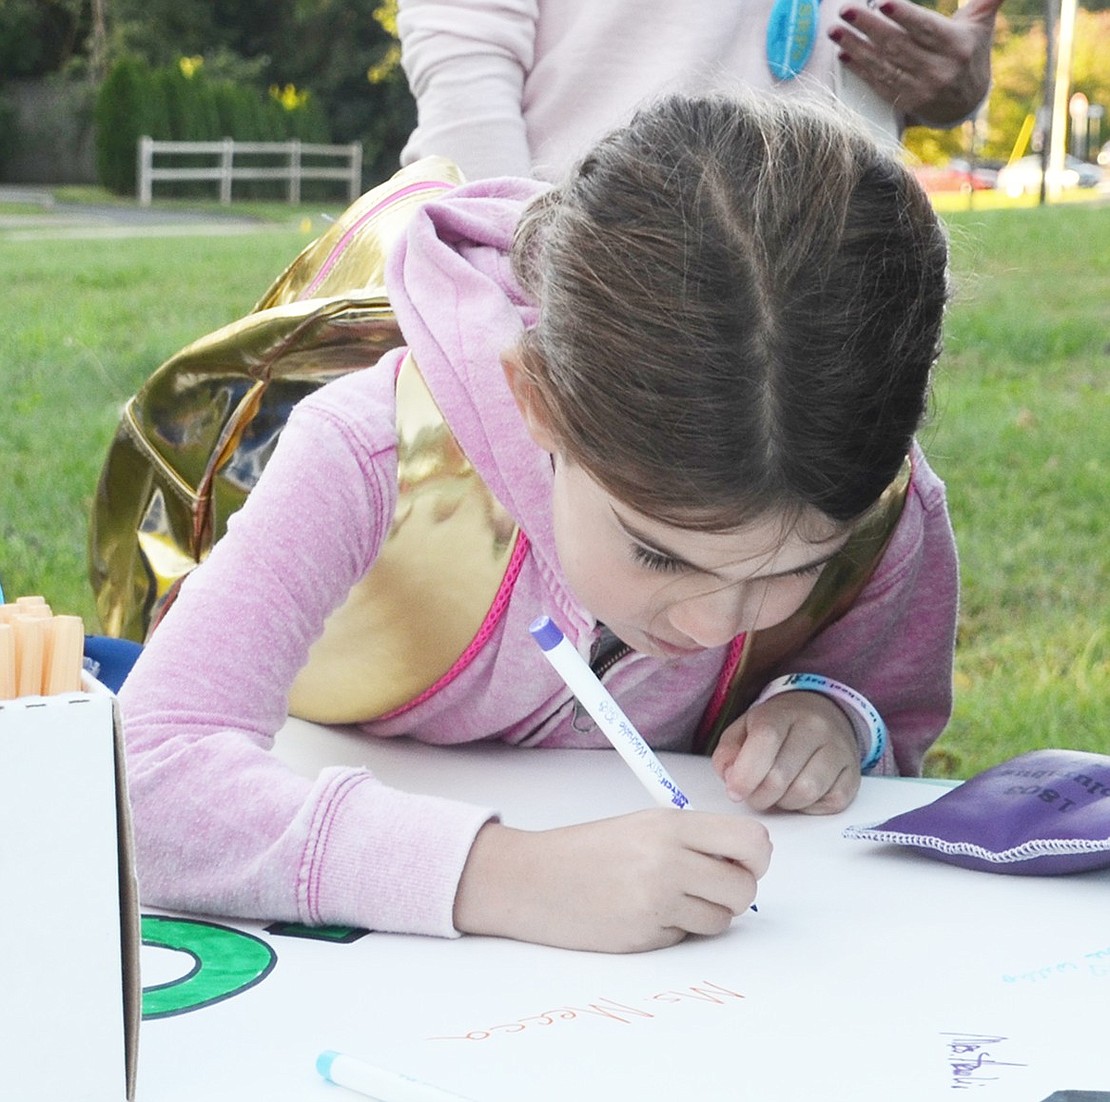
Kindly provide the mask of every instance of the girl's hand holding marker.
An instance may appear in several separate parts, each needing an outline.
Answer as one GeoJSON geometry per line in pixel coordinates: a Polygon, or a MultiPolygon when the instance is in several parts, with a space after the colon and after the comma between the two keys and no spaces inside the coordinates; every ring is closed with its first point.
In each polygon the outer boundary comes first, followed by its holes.
{"type": "Polygon", "coordinates": [[[491,822],[482,828],[471,848],[455,899],[455,925],[459,931],[514,938],[562,947],[611,952],[634,952],[670,946],[690,934],[715,935],[727,929],[734,917],[749,909],[756,895],[756,885],[770,862],[771,844],[765,827],[752,817],[658,808],[553,830],[522,831],[491,822]]]}
{"type": "Polygon", "coordinates": [[[753,819],[692,812],[687,798],[587,664],[547,616],[534,621],[530,630],[539,647],[654,799],[664,810],[638,813],[552,831],[524,833],[491,823],[484,828],[471,851],[456,900],[455,923],[460,930],[517,937],[542,925],[541,941],[563,946],[608,951],[635,951],[671,945],[690,933],[716,934],[752,905],[758,880],[769,866],[771,847],[766,830],[753,819]],[[491,892],[490,875],[498,877],[497,892],[491,892]],[[482,887],[468,891],[468,879],[482,887]]]}

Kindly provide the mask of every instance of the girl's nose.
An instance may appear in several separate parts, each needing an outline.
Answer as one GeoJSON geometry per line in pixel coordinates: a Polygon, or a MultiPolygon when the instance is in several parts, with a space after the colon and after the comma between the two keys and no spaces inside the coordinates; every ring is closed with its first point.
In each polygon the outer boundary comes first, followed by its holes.
{"type": "Polygon", "coordinates": [[[743,632],[763,629],[781,622],[797,611],[812,587],[812,579],[781,578],[764,582],[754,581],[684,598],[669,607],[669,618],[672,625],[699,646],[709,648],[726,644],[743,632]]]}
{"type": "Polygon", "coordinates": [[[689,596],[672,604],[668,610],[668,618],[675,629],[700,647],[707,649],[727,644],[738,635],[752,626],[747,620],[749,602],[748,585],[727,587],[694,596],[689,596]]]}

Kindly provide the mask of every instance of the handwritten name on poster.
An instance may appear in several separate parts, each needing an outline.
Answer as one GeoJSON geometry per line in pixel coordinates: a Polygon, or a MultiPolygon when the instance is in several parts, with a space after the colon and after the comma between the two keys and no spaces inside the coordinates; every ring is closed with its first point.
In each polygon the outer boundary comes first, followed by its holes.
{"type": "Polygon", "coordinates": [[[1025,971],[1003,974],[1002,979],[1004,983],[1016,985],[1039,985],[1066,977],[1083,977],[1095,979],[1110,979],[1110,945],[1077,956],[1025,971]]]}
{"type": "Polygon", "coordinates": [[[621,1002],[603,995],[581,1006],[562,1006],[523,1016],[508,1022],[471,1030],[463,1034],[429,1038],[435,1040],[486,1041],[497,1036],[516,1034],[561,1023],[603,1020],[624,1025],[657,1017],[664,1006],[668,1005],[697,1003],[720,1006],[734,1000],[743,1000],[744,994],[707,980],[684,989],[658,992],[636,1000],[621,1002]]]}
{"type": "Polygon", "coordinates": [[[996,1082],[1006,1073],[1000,1069],[1026,1067],[1027,1065],[996,1057],[999,1048],[1007,1043],[1008,1037],[966,1033],[942,1033],[945,1038],[946,1056],[950,1074],[949,1088],[953,1090],[974,1090],[996,1082]]]}

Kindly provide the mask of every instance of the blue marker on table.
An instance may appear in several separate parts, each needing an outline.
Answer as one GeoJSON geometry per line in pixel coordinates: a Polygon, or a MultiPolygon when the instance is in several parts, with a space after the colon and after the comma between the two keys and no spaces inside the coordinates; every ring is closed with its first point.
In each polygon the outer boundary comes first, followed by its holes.
{"type": "Polygon", "coordinates": [[[541,616],[530,625],[530,632],[546,657],[613,746],[660,805],[688,809],[689,801],[586,662],[547,616],[541,616]]]}
{"type": "Polygon", "coordinates": [[[470,1102],[464,1097],[418,1080],[406,1074],[368,1064],[358,1059],[332,1050],[320,1053],[316,1063],[317,1071],[325,1080],[375,1099],[379,1102],[470,1102]]]}

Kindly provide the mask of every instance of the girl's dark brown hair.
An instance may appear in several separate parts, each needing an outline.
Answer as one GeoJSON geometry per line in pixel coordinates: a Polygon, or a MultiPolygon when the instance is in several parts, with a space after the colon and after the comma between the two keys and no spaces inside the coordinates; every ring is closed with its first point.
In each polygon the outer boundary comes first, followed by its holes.
{"type": "Polygon", "coordinates": [[[512,252],[518,277],[540,306],[539,319],[519,348],[524,370],[562,450],[619,499],[645,515],[684,527],[724,531],[766,514],[814,507],[838,522],[851,522],[871,505],[898,471],[925,410],[930,372],[939,350],[947,287],[947,243],[930,204],[908,171],[827,108],[782,100],[671,97],[645,110],[594,148],[565,182],[540,196],[523,217],[512,252]]]}

